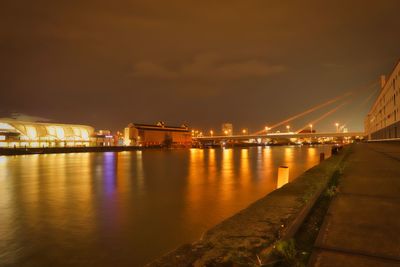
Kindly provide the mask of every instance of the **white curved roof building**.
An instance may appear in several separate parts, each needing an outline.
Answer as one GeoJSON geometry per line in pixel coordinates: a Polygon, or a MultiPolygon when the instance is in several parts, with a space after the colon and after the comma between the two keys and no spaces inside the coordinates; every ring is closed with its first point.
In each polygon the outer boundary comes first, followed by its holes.
{"type": "Polygon", "coordinates": [[[0,119],[0,147],[55,147],[62,146],[60,147],[69,146],[89,146],[91,137],[94,133],[94,128],[90,126],[82,125],[47,123],[22,121],[11,119],[0,119]]]}

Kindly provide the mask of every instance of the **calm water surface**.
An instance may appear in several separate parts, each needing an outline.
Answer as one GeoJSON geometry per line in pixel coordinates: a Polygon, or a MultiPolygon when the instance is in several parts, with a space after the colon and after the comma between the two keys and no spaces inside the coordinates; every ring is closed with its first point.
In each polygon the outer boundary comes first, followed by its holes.
{"type": "Polygon", "coordinates": [[[239,149],[193,149],[187,150],[90,153],[14,156],[0,156],[0,266],[140,266],[154,258],[173,249],[183,243],[197,240],[205,230],[238,211],[276,188],[278,166],[284,164],[290,166],[290,180],[318,163],[320,151],[330,155],[330,146],[312,147],[276,147],[239,149]]]}

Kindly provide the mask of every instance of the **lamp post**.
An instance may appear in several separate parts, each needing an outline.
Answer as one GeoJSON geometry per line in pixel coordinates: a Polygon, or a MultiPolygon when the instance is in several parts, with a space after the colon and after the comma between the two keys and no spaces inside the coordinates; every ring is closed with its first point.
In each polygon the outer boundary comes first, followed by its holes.
{"type": "Polygon", "coordinates": [[[311,124],[309,125],[310,129],[310,133],[313,133],[313,124],[311,124]]]}
{"type": "Polygon", "coordinates": [[[242,132],[243,135],[246,135],[247,134],[247,130],[245,129],[243,129],[242,132]]]}
{"type": "Polygon", "coordinates": [[[287,125],[286,127],[288,132],[290,132],[290,125],[287,125]]]}
{"type": "Polygon", "coordinates": [[[214,133],[213,130],[210,130],[210,136],[213,136],[214,133]]]}
{"type": "Polygon", "coordinates": [[[339,131],[339,123],[335,123],[336,129],[337,134],[339,131]]]}

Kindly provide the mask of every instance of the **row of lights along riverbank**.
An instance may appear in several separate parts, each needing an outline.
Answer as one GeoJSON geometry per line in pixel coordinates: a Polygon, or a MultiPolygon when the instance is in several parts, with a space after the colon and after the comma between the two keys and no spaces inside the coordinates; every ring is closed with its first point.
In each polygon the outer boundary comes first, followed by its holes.
{"type": "MultiPolygon", "coordinates": [[[[221,135],[226,136],[234,135],[233,134],[233,128],[232,124],[223,124],[222,128],[221,135]],[[227,129],[226,125],[230,125],[227,129]]],[[[340,125],[338,122],[334,124],[337,133],[342,132],[340,131],[346,132],[347,130],[344,125],[340,125]]],[[[195,137],[200,137],[205,136],[202,131],[193,129],[192,132],[192,136],[195,137]]],[[[250,133],[248,129],[249,128],[244,128],[240,131],[242,135],[246,135],[250,133]]],[[[312,128],[314,127],[313,123],[308,125],[309,129],[307,132],[313,133],[316,131],[312,128]]],[[[267,135],[273,129],[265,125],[264,131],[267,135]]],[[[213,130],[208,130],[209,136],[215,136],[216,132],[213,130]]],[[[286,125],[286,129],[287,133],[294,133],[290,131],[291,127],[290,125],[286,125]]],[[[279,129],[274,133],[280,133],[279,129]]]]}

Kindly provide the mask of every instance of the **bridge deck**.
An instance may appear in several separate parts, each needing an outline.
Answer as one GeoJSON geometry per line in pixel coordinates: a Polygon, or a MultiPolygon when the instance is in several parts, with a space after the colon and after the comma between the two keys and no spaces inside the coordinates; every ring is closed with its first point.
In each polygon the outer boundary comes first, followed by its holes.
{"type": "Polygon", "coordinates": [[[343,132],[337,133],[331,133],[326,133],[273,133],[254,135],[241,135],[219,136],[211,136],[193,137],[194,140],[203,141],[207,141],[230,140],[245,140],[263,138],[271,138],[269,139],[280,138],[286,139],[295,138],[309,138],[332,137],[361,137],[365,136],[365,132],[351,132],[341,133],[343,132]]]}

